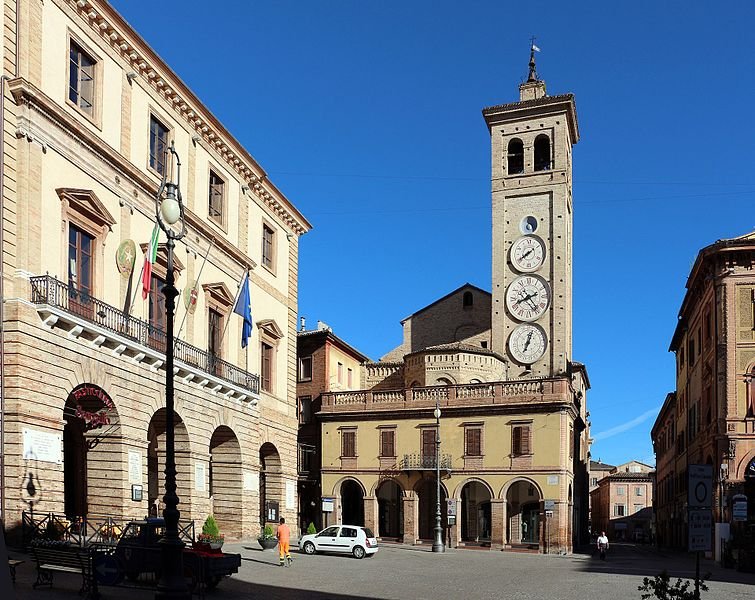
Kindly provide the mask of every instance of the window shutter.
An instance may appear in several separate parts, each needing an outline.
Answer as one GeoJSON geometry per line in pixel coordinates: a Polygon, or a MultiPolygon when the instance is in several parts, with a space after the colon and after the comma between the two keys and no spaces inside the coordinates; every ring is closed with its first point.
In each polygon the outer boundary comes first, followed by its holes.
{"type": "Polygon", "coordinates": [[[476,428],[472,429],[467,429],[466,432],[467,441],[466,446],[466,456],[481,456],[481,430],[476,428]]]}
{"type": "Polygon", "coordinates": [[[395,456],[395,444],[394,431],[391,430],[387,431],[381,431],[381,442],[382,440],[381,449],[381,456],[386,457],[391,457],[395,456]]]}
{"type": "Polygon", "coordinates": [[[522,454],[521,443],[522,445],[522,428],[519,426],[515,426],[512,431],[512,453],[515,457],[522,454]]]}
{"type": "Polygon", "coordinates": [[[356,435],[354,431],[342,431],[342,456],[347,457],[356,457],[355,446],[355,435],[356,435]]]}
{"type": "Polygon", "coordinates": [[[422,455],[426,457],[435,455],[435,433],[434,429],[424,429],[422,432],[422,455]]]}
{"type": "Polygon", "coordinates": [[[531,433],[530,426],[521,426],[521,454],[531,454],[531,433]]]}

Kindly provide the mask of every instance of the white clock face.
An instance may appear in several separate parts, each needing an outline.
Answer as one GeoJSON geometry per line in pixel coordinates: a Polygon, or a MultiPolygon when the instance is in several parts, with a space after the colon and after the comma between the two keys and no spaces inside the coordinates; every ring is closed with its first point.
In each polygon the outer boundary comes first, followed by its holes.
{"type": "Polygon", "coordinates": [[[545,256],[545,246],[543,241],[537,236],[523,236],[514,241],[511,247],[510,254],[510,258],[513,265],[518,271],[525,272],[533,272],[540,268],[543,264],[545,256]]]}
{"type": "Polygon", "coordinates": [[[548,308],[550,301],[550,292],[549,285],[543,278],[536,275],[523,275],[518,277],[510,284],[506,294],[506,304],[509,311],[514,317],[522,321],[534,321],[541,317],[548,308]]]}
{"type": "Polygon", "coordinates": [[[542,357],[545,351],[547,344],[547,338],[543,329],[537,325],[531,324],[524,324],[516,327],[511,334],[509,338],[508,345],[511,356],[519,363],[528,365],[534,363],[542,357]]]}

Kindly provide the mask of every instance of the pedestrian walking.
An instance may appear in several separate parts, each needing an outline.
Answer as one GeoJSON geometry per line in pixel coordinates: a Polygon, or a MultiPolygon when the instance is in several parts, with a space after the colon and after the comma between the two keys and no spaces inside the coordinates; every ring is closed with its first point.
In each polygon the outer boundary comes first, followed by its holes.
{"type": "Polygon", "coordinates": [[[604,530],[597,539],[597,547],[601,560],[606,560],[606,553],[609,547],[609,541],[604,530]]]}
{"type": "Polygon", "coordinates": [[[285,522],[285,518],[281,517],[279,523],[276,534],[278,541],[279,548],[280,566],[289,565],[293,562],[290,553],[290,528],[285,522]]]}

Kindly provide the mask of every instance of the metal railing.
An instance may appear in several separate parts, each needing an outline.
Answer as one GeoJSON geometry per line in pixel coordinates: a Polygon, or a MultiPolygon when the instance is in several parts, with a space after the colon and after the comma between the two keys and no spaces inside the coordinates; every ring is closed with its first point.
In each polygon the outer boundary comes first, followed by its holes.
{"type": "MultiPolygon", "coordinates": [[[[400,462],[400,470],[432,470],[436,469],[436,455],[426,455],[419,453],[405,454],[400,462]]],[[[452,466],[452,456],[449,454],[440,454],[440,470],[450,471],[452,466]]]]}
{"type": "MultiPolygon", "coordinates": [[[[74,289],[52,276],[47,275],[31,277],[31,302],[38,305],[46,304],[63,310],[152,349],[164,353],[166,348],[167,338],[165,331],[145,321],[132,316],[86,293],[74,289]]],[[[259,377],[208,352],[200,349],[182,340],[174,340],[175,359],[259,394],[259,377]]]]}

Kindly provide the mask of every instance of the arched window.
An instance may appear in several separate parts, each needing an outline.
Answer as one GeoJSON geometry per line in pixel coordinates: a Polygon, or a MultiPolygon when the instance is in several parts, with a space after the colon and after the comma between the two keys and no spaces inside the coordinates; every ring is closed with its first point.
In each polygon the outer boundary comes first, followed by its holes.
{"type": "Polygon", "coordinates": [[[467,309],[473,307],[473,294],[469,291],[468,291],[463,294],[463,308],[467,309]]]}
{"type": "Polygon", "coordinates": [[[548,136],[544,134],[540,134],[535,138],[534,147],[534,170],[538,171],[551,170],[551,163],[550,140],[548,136]]]}
{"type": "Polygon", "coordinates": [[[523,173],[524,169],[524,148],[522,140],[514,138],[508,142],[507,163],[507,171],[508,175],[523,173]]]}

